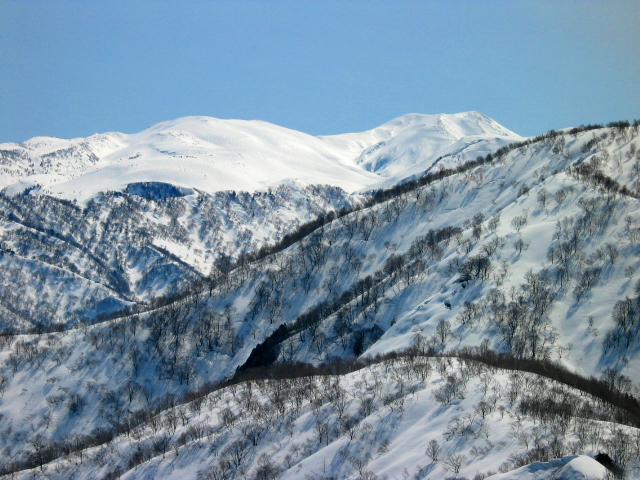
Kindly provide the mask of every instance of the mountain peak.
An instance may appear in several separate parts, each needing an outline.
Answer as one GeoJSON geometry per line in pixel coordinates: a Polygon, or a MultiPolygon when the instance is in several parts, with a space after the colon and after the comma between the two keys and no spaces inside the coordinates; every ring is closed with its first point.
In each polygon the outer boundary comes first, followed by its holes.
{"type": "Polygon", "coordinates": [[[67,140],[49,137],[36,137],[20,145],[5,144],[1,147],[16,153],[9,154],[21,161],[3,160],[3,182],[0,187],[14,186],[10,191],[20,191],[23,185],[41,185],[46,192],[67,198],[86,199],[101,191],[120,190],[130,183],[151,182],[170,183],[182,188],[194,188],[210,192],[228,190],[257,191],[291,180],[312,184],[328,184],[350,191],[365,190],[385,182],[395,182],[435,166],[436,160],[448,156],[484,153],[520,137],[479,112],[465,112],[456,114],[406,114],[366,132],[329,136],[313,136],[259,120],[220,119],[206,116],[188,116],[155,124],[140,132],[132,134],[114,132],[67,140]],[[466,145],[476,145],[469,150],[466,145]]]}
{"type": "Polygon", "coordinates": [[[369,131],[324,137],[328,141],[345,149],[350,149],[357,153],[356,163],[361,167],[382,177],[381,182],[370,187],[378,188],[390,186],[414,175],[422,173],[439,165],[443,166],[484,155],[508,143],[523,139],[494,120],[477,111],[449,114],[424,114],[412,113],[400,116],[369,131]]]}

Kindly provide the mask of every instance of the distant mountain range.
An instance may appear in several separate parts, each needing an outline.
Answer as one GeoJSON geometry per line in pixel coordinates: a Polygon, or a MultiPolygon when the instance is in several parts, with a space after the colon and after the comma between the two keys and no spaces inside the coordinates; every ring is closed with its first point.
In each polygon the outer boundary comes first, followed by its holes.
{"type": "Polygon", "coordinates": [[[207,117],[187,117],[155,125],[137,134],[107,133],[79,139],[66,140],[48,137],[37,137],[20,144],[10,143],[0,144],[1,187],[11,194],[33,186],[45,192],[62,198],[85,200],[100,192],[121,190],[128,184],[144,182],[160,182],[210,193],[231,190],[253,192],[294,180],[306,184],[337,186],[350,193],[377,185],[390,185],[407,177],[435,167],[441,158],[459,161],[488,153],[520,137],[477,111],[451,115],[405,115],[367,132],[320,137],[316,137],[260,121],[223,120],[207,117]]]}

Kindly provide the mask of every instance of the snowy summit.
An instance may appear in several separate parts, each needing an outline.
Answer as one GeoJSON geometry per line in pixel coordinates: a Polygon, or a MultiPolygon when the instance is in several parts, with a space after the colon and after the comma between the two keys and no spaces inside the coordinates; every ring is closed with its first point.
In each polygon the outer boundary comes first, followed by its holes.
{"type": "Polygon", "coordinates": [[[440,157],[457,161],[485,154],[520,137],[477,111],[447,115],[405,115],[367,132],[317,137],[261,121],[223,120],[207,117],[186,117],[152,126],[137,134],[109,133],[69,140],[38,136],[21,144],[8,143],[0,145],[1,173],[0,188],[7,187],[10,192],[18,192],[29,186],[39,186],[45,191],[55,196],[85,200],[102,191],[120,190],[128,184],[142,182],[161,182],[208,192],[230,190],[254,192],[292,180],[305,184],[324,184],[337,186],[349,192],[392,184],[402,179],[434,167],[440,157]]]}

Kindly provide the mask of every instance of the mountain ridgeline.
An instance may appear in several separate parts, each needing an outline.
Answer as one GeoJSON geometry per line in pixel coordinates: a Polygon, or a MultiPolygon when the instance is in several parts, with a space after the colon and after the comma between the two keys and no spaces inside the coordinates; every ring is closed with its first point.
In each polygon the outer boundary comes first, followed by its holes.
{"type": "Polygon", "coordinates": [[[640,244],[640,159],[638,122],[582,126],[524,139],[477,112],[451,115],[407,115],[368,132],[315,138],[260,122],[222,121],[196,116],[159,125],[135,135],[108,134],[75,140],[42,139],[2,146],[2,167],[13,175],[0,195],[0,262],[8,273],[0,290],[0,316],[5,334],[0,336],[0,473],[19,478],[46,474],[50,478],[446,478],[531,478],[534,461],[540,479],[637,474],[639,452],[640,290],[637,279],[640,244]],[[218,174],[238,183],[242,176],[226,175],[224,168],[258,174],[241,188],[223,190],[218,174]],[[609,457],[608,470],[592,458],[599,452],[609,457]],[[290,166],[296,154],[309,172],[290,166]],[[197,165],[209,181],[189,171],[197,165]]]}

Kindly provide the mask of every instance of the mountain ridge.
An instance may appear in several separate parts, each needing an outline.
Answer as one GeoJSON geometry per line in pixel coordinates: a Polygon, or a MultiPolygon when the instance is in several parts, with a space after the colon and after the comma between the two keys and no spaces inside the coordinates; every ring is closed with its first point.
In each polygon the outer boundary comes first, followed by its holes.
{"type": "MultiPolygon", "coordinates": [[[[636,281],[640,236],[638,124],[618,122],[556,131],[504,145],[481,156],[464,144],[438,154],[423,174],[359,196],[336,187],[299,185],[292,180],[263,192],[201,192],[158,183],[135,183],[125,192],[102,192],[82,206],[38,192],[0,196],[0,258],[8,275],[0,294],[0,308],[17,290],[16,307],[42,300],[34,314],[91,297],[74,282],[63,289],[41,265],[51,265],[62,279],[65,271],[115,288],[120,280],[137,296],[129,309],[109,318],[88,318],[79,310],[60,328],[0,337],[0,459],[22,480],[43,472],[54,479],[81,478],[195,477],[199,479],[266,478],[444,478],[448,475],[484,478],[550,479],[562,475],[582,480],[607,474],[591,457],[603,451],[631,475],[639,476],[637,420],[615,411],[615,405],[638,412],[640,301],[636,281]],[[301,375],[279,380],[276,372],[298,369],[301,375]],[[203,275],[195,280],[186,276],[194,264],[203,275]],[[47,281],[45,294],[33,295],[42,278],[47,281]],[[187,290],[165,288],[170,279],[187,290]],[[340,366],[356,365],[346,376],[340,366]]],[[[366,158],[392,147],[394,137],[366,158]]],[[[391,163],[371,162],[372,168],[386,170],[391,163]]]]}
{"type": "Polygon", "coordinates": [[[402,176],[402,171],[410,167],[418,171],[452,148],[459,150],[460,144],[486,142],[484,153],[521,138],[478,112],[466,112],[461,114],[433,115],[407,114],[366,132],[327,136],[313,136],[262,121],[226,120],[200,116],[186,117],[159,123],[133,135],[113,132],[68,140],[37,136],[21,144],[0,144],[0,166],[5,178],[0,186],[15,194],[29,185],[38,186],[48,193],[65,198],[86,199],[101,191],[120,190],[127,184],[152,181],[170,183],[187,188],[193,187],[210,193],[223,190],[257,191],[291,180],[309,184],[327,184],[340,187],[349,192],[368,189],[375,185],[389,184],[389,175],[402,176]],[[365,154],[371,148],[390,158],[384,161],[386,168],[375,168],[382,161],[365,154]],[[10,161],[12,157],[29,164],[29,168],[10,161]],[[424,139],[418,149],[415,145],[417,137],[424,139]],[[425,147],[437,143],[437,148],[425,147]],[[387,142],[381,150],[380,142],[387,142]]]}

